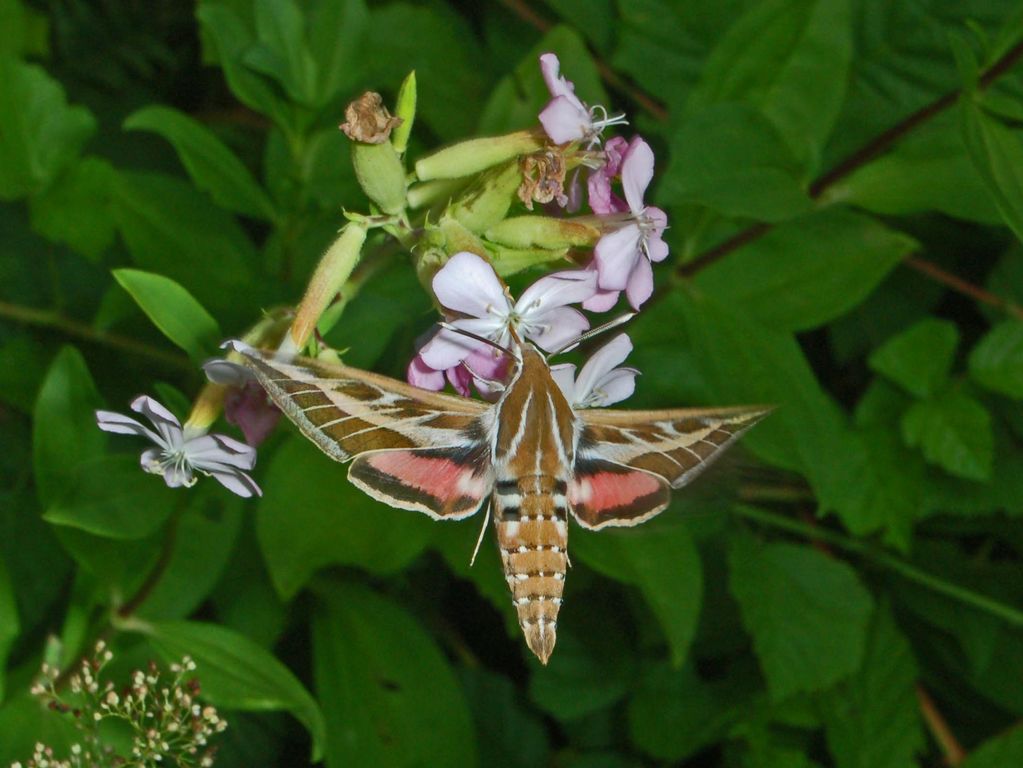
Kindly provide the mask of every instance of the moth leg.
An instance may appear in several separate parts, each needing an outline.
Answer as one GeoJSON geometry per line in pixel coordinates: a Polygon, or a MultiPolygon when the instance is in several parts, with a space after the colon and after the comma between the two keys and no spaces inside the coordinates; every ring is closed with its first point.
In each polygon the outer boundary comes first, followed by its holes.
{"type": "Polygon", "coordinates": [[[484,519],[470,562],[470,568],[474,565],[475,560],[477,556],[489,522],[491,513],[491,502],[488,502],[484,519]]]}

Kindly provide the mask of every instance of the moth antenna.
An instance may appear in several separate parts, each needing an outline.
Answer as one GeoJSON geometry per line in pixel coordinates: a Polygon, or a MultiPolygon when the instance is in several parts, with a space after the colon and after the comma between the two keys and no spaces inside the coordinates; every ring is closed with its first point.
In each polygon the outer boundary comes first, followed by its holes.
{"type": "Polygon", "coordinates": [[[636,316],[636,312],[630,312],[590,330],[586,332],[574,340],[569,344],[550,353],[548,357],[569,352],[577,348],[580,344],[589,339],[620,326],[626,323],[636,316]]]}
{"type": "Polygon", "coordinates": [[[487,509],[485,515],[484,521],[470,561],[470,567],[473,566],[481,545],[488,524],[490,519],[491,511],[491,503],[488,501],[487,509]]]}
{"type": "Polygon", "coordinates": [[[506,354],[521,364],[521,358],[517,353],[506,347],[490,339],[471,332],[444,321],[440,321],[438,325],[443,328],[452,332],[468,337],[497,349],[506,354]]]}

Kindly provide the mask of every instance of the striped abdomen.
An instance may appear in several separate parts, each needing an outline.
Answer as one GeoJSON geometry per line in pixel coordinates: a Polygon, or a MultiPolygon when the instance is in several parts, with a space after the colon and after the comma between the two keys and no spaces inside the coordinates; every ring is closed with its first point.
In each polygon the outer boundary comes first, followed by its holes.
{"type": "Polygon", "coordinates": [[[505,575],[527,644],[542,663],[546,664],[556,642],[557,617],[560,608],[567,565],[567,481],[544,475],[531,475],[514,479],[500,480],[496,483],[493,498],[494,521],[505,575]]]}

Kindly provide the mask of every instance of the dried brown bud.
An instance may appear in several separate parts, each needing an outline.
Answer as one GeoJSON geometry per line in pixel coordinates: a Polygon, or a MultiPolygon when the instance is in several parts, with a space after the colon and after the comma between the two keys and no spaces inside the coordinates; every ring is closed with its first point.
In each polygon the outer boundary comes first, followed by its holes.
{"type": "Polygon", "coordinates": [[[346,136],[355,141],[372,144],[380,144],[386,142],[389,138],[391,131],[401,123],[402,119],[391,115],[383,103],[382,97],[377,92],[367,91],[346,107],[345,113],[346,121],[339,126],[346,136]]]}
{"type": "Polygon", "coordinates": [[[522,173],[522,182],[518,190],[518,197],[530,211],[535,203],[545,204],[555,200],[564,201],[564,184],[566,173],[566,168],[563,156],[553,150],[546,150],[540,153],[523,156],[520,160],[520,169],[522,173]]]}

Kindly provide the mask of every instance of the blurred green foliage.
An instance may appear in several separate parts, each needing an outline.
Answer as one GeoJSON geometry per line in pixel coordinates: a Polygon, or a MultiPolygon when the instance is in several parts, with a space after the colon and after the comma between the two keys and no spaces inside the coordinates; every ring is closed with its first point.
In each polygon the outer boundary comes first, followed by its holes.
{"type": "MultiPolygon", "coordinates": [[[[29,756],[36,741],[62,745],[60,719],[26,697],[42,660],[70,665],[103,632],[129,658],[194,656],[207,695],[231,720],[218,766],[300,765],[313,756],[331,766],[495,765],[623,768],[646,765],[874,768],[934,765],[964,749],[964,768],[1023,766],[1023,262],[1023,6],[1016,0],[685,0],[623,0],[461,3],[348,0],[160,0],[154,3],[0,0],[0,694],[0,766],[29,756]],[[490,542],[469,569],[477,522],[441,524],[384,507],[347,485],[343,472],[286,428],[260,449],[261,500],[241,501],[209,481],[183,494],[140,472],[132,448],[97,431],[92,411],[151,391],[183,418],[203,379],[196,364],[270,308],[294,303],[346,210],[366,210],[338,124],[346,104],[369,87],[392,97],[407,72],[416,70],[419,103],[410,156],[445,142],[530,127],[546,99],[536,55],[553,49],[585,101],[625,109],[659,156],[654,202],[670,211],[672,256],[656,270],[660,292],[630,328],[643,377],[631,407],[775,402],[780,409],[744,440],[745,462],[701,481],[655,521],[634,531],[572,532],[574,561],[553,661],[542,669],[524,648],[490,542]]],[[[395,253],[350,302],[329,339],[353,364],[399,376],[433,315],[409,263],[395,253]]]]}

